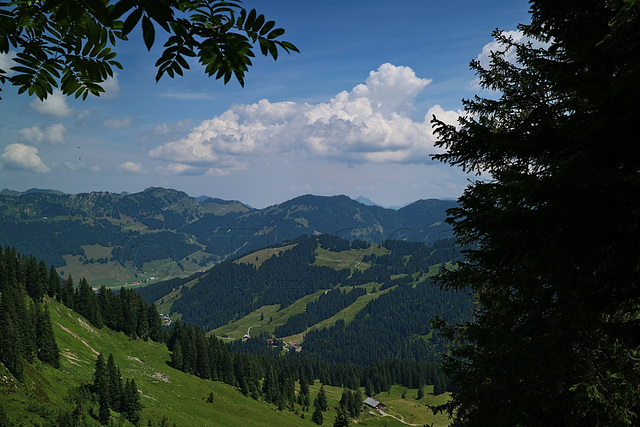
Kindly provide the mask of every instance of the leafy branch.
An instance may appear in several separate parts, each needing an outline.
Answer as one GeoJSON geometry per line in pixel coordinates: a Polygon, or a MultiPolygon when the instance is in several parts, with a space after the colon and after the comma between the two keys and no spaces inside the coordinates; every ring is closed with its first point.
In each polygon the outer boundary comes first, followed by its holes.
{"type": "Polygon", "coordinates": [[[157,39],[156,26],[168,34],[162,54],[155,64],[157,69],[156,82],[166,74],[172,78],[190,68],[188,59],[197,57],[206,74],[228,83],[233,75],[243,87],[245,75],[251,65],[255,46],[259,45],[262,55],[278,60],[279,51],[299,52],[296,46],[279,38],[286,32],[254,10],[247,12],[238,0],[121,0],[114,2],[107,0],[13,0],[0,2],[0,54],[8,54],[12,49],[17,51],[10,71],[0,70],[0,84],[8,82],[18,87],[18,93],[26,92],[44,100],[58,87],[63,94],[86,98],[89,94],[98,96],[104,91],[102,84],[113,75],[113,67],[123,69],[117,60],[116,43],[126,41],[136,28],[140,29],[147,50],[151,50],[157,39]]]}

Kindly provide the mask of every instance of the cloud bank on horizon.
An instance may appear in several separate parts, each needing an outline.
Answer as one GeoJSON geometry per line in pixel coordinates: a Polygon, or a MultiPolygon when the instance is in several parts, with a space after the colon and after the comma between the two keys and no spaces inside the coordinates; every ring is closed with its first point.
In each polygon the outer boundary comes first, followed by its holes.
{"type": "Polygon", "coordinates": [[[412,120],[409,115],[415,111],[414,99],[432,80],[416,76],[412,68],[385,63],[370,73],[365,82],[356,86],[350,92],[342,91],[326,102],[316,104],[289,102],[271,102],[265,98],[254,104],[234,105],[223,113],[194,127],[186,137],[159,146],[148,151],[150,157],[171,162],[168,167],[161,168],[164,172],[179,174],[228,174],[247,167],[255,159],[263,160],[265,156],[294,154],[308,158],[319,158],[348,163],[388,163],[411,164],[431,162],[430,155],[442,151],[434,146],[435,139],[430,121],[434,114],[441,120],[454,124],[462,111],[446,111],[438,105],[431,107],[420,121],[412,120]]]}

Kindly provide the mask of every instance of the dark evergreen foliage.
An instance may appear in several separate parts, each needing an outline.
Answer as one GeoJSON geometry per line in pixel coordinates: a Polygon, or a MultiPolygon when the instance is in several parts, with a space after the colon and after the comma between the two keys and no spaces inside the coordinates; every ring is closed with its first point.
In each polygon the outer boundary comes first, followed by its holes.
{"type": "Polygon", "coordinates": [[[465,292],[455,292],[443,291],[428,280],[417,284],[400,283],[395,290],[382,295],[365,306],[348,326],[339,321],[333,326],[319,330],[312,330],[305,335],[304,352],[309,357],[316,357],[330,362],[351,363],[366,365],[389,358],[397,358],[421,360],[436,360],[444,349],[442,341],[436,334],[429,341],[419,337],[428,335],[431,331],[430,320],[438,315],[446,318],[450,321],[462,321],[470,318],[471,304],[469,297],[465,292]]]}
{"type": "Polygon", "coordinates": [[[111,243],[116,244],[125,240],[126,236],[119,227],[106,220],[97,220],[90,224],[79,220],[40,221],[18,222],[6,217],[0,216],[0,227],[3,231],[0,235],[0,245],[12,245],[19,253],[30,254],[44,260],[47,264],[61,266],[66,264],[61,256],[68,254],[85,256],[84,251],[81,246],[89,244],[100,244],[108,247],[111,243]]]}
{"type": "Polygon", "coordinates": [[[349,419],[347,411],[341,407],[337,410],[337,415],[334,421],[333,427],[349,427],[349,419]]]}
{"type": "Polygon", "coordinates": [[[12,248],[0,249],[0,360],[19,381],[23,378],[23,361],[31,362],[37,357],[44,362],[59,368],[59,352],[55,339],[44,295],[48,292],[48,286],[49,282],[46,265],[37,262],[34,258],[20,255],[12,248]]]}
{"type": "Polygon", "coordinates": [[[131,378],[126,380],[123,391],[123,395],[121,407],[121,412],[126,419],[134,425],[138,425],[141,419],[141,413],[142,407],[140,395],[136,386],[135,379],[131,378]]]}
{"type": "Polygon", "coordinates": [[[324,418],[321,410],[316,406],[312,415],[311,421],[318,425],[322,425],[324,421],[324,418]]]}
{"type": "Polygon", "coordinates": [[[51,323],[48,307],[45,305],[44,310],[40,311],[36,306],[36,336],[38,353],[37,354],[38,359],[56,368],[60,368],[60,354],[58,346],[56,342],[51,323]]]}
{"type": "Polygon", "coordinates": [[[127,420],[136,425],[140,422],[142,406],[140,400],[140,395],[135,384],[135,379],[127,379],[123,383],[119,368],[116,364],[111,353],[106,361],[102,353],[97,356],[93,382],[90,388],[91,393],[95,394],[99,407],[98,416],[98,420],[102,425],[106,425],[110,423],[110,410],[120,412],[127,420]]]}
{"type": "Polygon", "coordinates": [[[640,94],[640,4],[637,0],[579,1],[531,0],[531,23],[519,28],[537,44],[518,42],[501,33],[494,34],[503,44],[486,70],[476,61],[472,64],[483,86],[497,94],[490,99],[477,98],[465,102],[466,113],[457,127],[434,121],[440,145],[448,151],[435,157],[473,172],[482,171],[491,178],[476,180],[466,189],[457,208],[451,210],[451,222],[460,241],[479,245],[467,253],[468,262],[441,277],[446,287],[471,287],[478,303],[474,322],[457,326],[438,325],[454,343],[453,354],[446,361],[448,371],[460,388],[447,408],[455,415],[454,426],[600,426],[638,425],[640,413],[640,377],[638,320],[640,297],[640,145],[637,141],[638,101],[640,94]],[[506,50],[516,53],[517,63],[507,59],[506,50]]]}
{"type": "Polygon", "coordinates": [[[321,385],[320,389],[314,401],[314,405],[316,409],[322,412],[326,411],[328,409],[328,405],[326,393],[324,389],[324,385],[321,385]]]}

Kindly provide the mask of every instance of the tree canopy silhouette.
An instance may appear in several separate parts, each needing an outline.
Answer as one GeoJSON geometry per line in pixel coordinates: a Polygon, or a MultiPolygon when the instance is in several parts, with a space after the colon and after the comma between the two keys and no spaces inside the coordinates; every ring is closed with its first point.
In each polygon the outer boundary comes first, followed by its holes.
{"type": "Polygon", "coordinates": [[[114,74],[113,68],[123,68],[116,58],[115,44],[126,41],[139,28],[146,47],[149,51],[160,37],[157,30],[167,35],[162,53],[155,64],[157,68],[156,81],[165,75],[174,78],[190,68],[189,58],[196,58],[207,75],[228,83],[233,75],[242,86],[254,53],[254,46],[258,45],[262,55],[277,59],[280,51],[298,52],[297,46],[280,38],[286,31],[254,10],[247,11],[238,0],[39,0],[0,1],[0,53],[16,52],[11,74],[6,70],[0,70],[0,84],[7,82],[19,87],[18,92],[36,96],[42,100],[59,87],[63,94],[86,98],[90,94],[99,96],[104,90],[101,84],[114,74]]]}
{"type": "Polygon", "coordinates": [[[448,150],[434,158],[483,175],[468,186],[449,220],[462,244],[478,244],[477,249],[467,251],[467,262],[440,277],[442,285],[458,288],[470,286],[478,302],[474,321],[460,326],[438,322],[439,330],[455,342],[452,355],[445,360],[448,372],[461,389],[445,407],[455,415],[454,426],[549,425],[611,426],[637,424],[640,400],[639,327],[640,279],[640,147],[635,138],[640,87],[640,1],[567,1],[531,0],[531,24],[519,26],[525,38],[520,42],[496,30],[502,49],[493,53],[489,67],[472,62],[483,88],[493,91],[491,97],[466,100],[466,114],[455,127],[433,119],[440,146],[448,150]],[[518,61],[508,60],[513,52],[518,61]]]}

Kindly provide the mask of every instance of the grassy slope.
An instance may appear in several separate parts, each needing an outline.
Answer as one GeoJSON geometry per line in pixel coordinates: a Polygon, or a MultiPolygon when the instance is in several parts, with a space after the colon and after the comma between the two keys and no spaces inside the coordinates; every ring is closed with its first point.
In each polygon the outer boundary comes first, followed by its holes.
{"type": "Polygon", "coordinates": [[[297,245],[293,244],[277,248],[266,248],[252,253],[240,258],[236,261],[237,263],[250,264],[254,265],[256,268],[260,268],[263,262],[264,262],[273,256],[278,255],[282,252],[289,250],[297,245]]]}
{"type": "Polygon", "coordinates": [[[51,302],[50,310],[54,329],[61,352],[62,369],[56,370],[39,363],[27,366],[25,383],[21,385],[11,380],[0,364],[0,402],[11,419],[26,425],[38,425],[41,419],[36,412],[49,412],[54,408],[71,409],[67,401],[69,389],[81,383],[91,382],[97,353],[101,352],[106,355],[112,353],[125,378],[134,378],[142,395],[143,415],[158,420],[165,416],[180,426],[285,426],[314,425],[309,421],[304,421],[294,413],[277,411],[274,406],[245,397],[233,388],[222,383],[204,380],[175,370],[167,365],[170,356],[165,344],[129,340],[124,334],[112,332],[106,328],[96,330],[77,314],[55,302],[51,302]],[[214,395],[213,405],[204,401],[211,391],[214,395]]]}
{"type": "Polygon", "coordinates": [[[243,337],[249,327],[256,326],[252,333],[256,335],[265,332],[269,334],[273,334],[276,328],[286,323],[288,319],[292,316],[303,312],[307,304],[319,298],[327,290],[319,290],[314,293],[303,297],[297,300],[292,304],[284,309],[280,310],[280,305],[272,305],[264,306],[245,316],[233,322],[231,322],[212,331],[215,335],[230,338],[239,339],[243,337]],[[261,314],[264,314],[264,318],[261,322],[261,314]]]}
{"type": "Polygon", "coordinates": [[[373,244],[367,248],[361,249],[353,249],[345,251],[336,252],[330,251],[320,247],[316,250],[316,259],[313,265],[330,267],[339,270],[349,268],[352,272],[355,267],[356,268],[363,271],[371,265],[362,261],[365,256],[374,254],[378,256],[388,254],[389,252],[386,248],[373,244]]]}
{"type": "MultiPolygon", "coordinates": [[[[168,367],[169,353],[164,344],[130,340],[123,334],[104,329],[97,330],[76,313],[53,301],[49,304],[53,326],[62,355],[62,367],[57,370],[41,363],[25,364],[25,381],[22,385],[14,380],[0,364],[0,401],[11,420],[16,424],[35,425],[42,423],[42,419],[38,414],[53,413],[57,407],[63,410],[72,409],[68,401],[68,390],[82,383],[91,383],[98,351],[106,355],[112,352],[124,378],[134,378],[142,396],[144,418],[158,420],[165,416],[180,426],[291,426],[314,425],[310,421],[313,407],[301,417],[304,413],[278,412],[273,405],[247,398],[228,385],[198,378],[168,367]],[[211,391],[215,395],[213,404],[204,401],[211,391]]],[[[421,401],[414,400],[418,390],[407,390],[407,399],[401,399],[402,387],[396,386],[373,397],[389,406],[388,413],[415,425],[447,426],[449,422],[444,415],[434,416],[425,405],[443,403],[448,395],[435,396],[428,394],[421,401]]],[[[358,420],[358,425],[375,426],[402,426],[400,422],[365,409],[358,420]]],[[[324,413],[324,425],[332,425],[343,389],[325,385],[330,410],[324,413]]],[[[311,401],[315,398],[321,384],[317,382],[311,387],[311,401]]],[[[425,391],[429,393],[433,389],[427,385],[425,391]]]]}
{"type": "MultiPolygon", "coordinates": [[[[62,255],[66,265],[57,269],[63,271],[66,278],[70,273],[75,279],[84,277],[95,287],[105,286],[118,288],[123,285],[137,281],[147,284],[176,277],[185,277],[206,268],[191,260],[199,260],[206,254],[200,250],[188,255],[189,261],[185,260],[173,261],[168,258],[145,263],[142,270],[138,270],[129,260],[124,266],[117,261],[112,261],[102,264],[96,262],[84,264],[81,260],[85,257],[70,255],[62,255]],[[178,266],[178,261],[183,266],[182,270],[178,266]]],[[[100,245],[83,245],[87,259],[112,258],[112,248],[105,247],[100,245]]]]}
{"type": "MultiPolygon", "coordinates": [[[[316,324],[311,326],[301,333],[286,337],[281,338],[286,342],[303,342],[305,334],[312,329],[323,329],[334,325],[339,320],[344,320],[347,326],[355,317],[359,311],[366,306],[369,302],[390,291],[396,287],[392,287],[380,292],[366,294],[361,296],[353,303],[332,316],[316,324]]],[[[379,288],[378,284],[371,283],[371,284],[365,286],[371,287],[375,286],[379,288]]],[[[371,289],[368,289],[370,293],[371,289]]]]}
{"type": "MultiPolygon", "coordinates": [[[[215,335],[230,338],[238,339],[243,337],[250,326],[257,326],[253,334],[265,332],[272,335],[276,328],[286,323],[290,317],[303,312],[307,304],[318,299],[320,295],[329,289],[324,289],[301,298],[289,306],[281,310],[279,305],[264,306],[238,320],[231,322],[212,331],[215,335]],[[260,320],[262,314],[264,314],[264,320],[260,320]]],[[[369,248],[336,252],[329,251],[322,248],[316,249],[316,260],[313,265],[330,267],[338,270],[358,268],[362,270],[368,268],[369,264],[362,262],[364,256],[373,254],[382,255],[389,252],[386,248],[382,248],[372,244],[369,248]]],[[[347,307],[342,315],[337,315],[325,321],[321,327],[326,327],[331,325],[341,318],[348,322],[368,302],[379,295],[374,294],[361,297],[351,308],[347,307]]],[[[294,246],[290,245],[279,248],[270,248],[258,251],[239,259],[238,262],[254,264],[258,269],[266,259],[294,246]]],[[[290,342],[301,342],[302,334],[286,340],[290,342]]],[[[374,284],[366,286],[369,293],[374,284]]]]}

